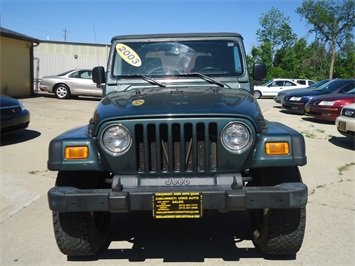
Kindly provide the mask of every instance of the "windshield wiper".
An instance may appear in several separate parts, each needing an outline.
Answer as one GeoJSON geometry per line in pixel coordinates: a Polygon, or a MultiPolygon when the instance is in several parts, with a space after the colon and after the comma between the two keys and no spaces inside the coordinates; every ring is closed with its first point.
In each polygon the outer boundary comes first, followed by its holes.
{"type": "Polygon", "coordinates": [[[219,86],[220,87],[226,87],[230,88],[230,86],[222,82],[220,82],[206,75],[202,74],[198,72],[194,72],[190,73],[185,73],[178,76],[184,76],[193,77],[195,76],[199,77],[204,80],[213,84],[215,84],[219,86]]]}
{"type": "Polygon", "coordinates": [[[166,85],[162,83],[157,81],[154,79],[142,74],[129,74],[131,75],[127,75],[125,76],[132,77],[137,77],[142,79],[152,84],[157,85],[160,87],[164,87],[165,89],[166,85]]]}

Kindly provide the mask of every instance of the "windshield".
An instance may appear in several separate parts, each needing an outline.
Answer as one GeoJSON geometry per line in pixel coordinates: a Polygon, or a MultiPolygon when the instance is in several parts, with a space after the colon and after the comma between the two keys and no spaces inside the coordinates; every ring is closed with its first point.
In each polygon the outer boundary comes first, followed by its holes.
{"type": "Polygon", "coordinates": [[[270,80],[266,82],[261,85],[262,86],[266,87],[267,86],[273,82],[273,80],[270,80]]]}
{"type": "Polygon", "coordinates": [[[64,76],[73,71],[74,70],[71,70],[67,71],[63,73],[57,74],[57,76],[64,76]]]}
{"type": "Polygon", "coordinates": [[[167,76],[184,74],[197,72],[202,74],[214,76],[226,75],[227,76],[243,74],[243,64],[240,49],[238,43],[231,41],[207,41],[155,42],[115,43],[114,57],[112,69],[112,75],[116,77],[121,76],[139,75],[156,76],[167,76]]]}
{"type": "Polygon", "coordinates": [[[338,89],[342,86],[349,82],[345,80],[333,80],[329,82],[324,84],[314,90],[324,92],[326,93],[330,93],[338,89]]]}

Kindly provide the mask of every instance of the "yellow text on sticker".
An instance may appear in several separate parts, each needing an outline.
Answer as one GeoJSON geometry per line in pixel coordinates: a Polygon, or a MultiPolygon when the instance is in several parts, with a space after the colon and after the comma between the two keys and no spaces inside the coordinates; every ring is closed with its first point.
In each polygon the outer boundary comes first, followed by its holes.
{"type": "Polygon", "coordinates": [[[129,64],[133,66],[137,67],[141,66],[142,62],[140,58],[135,51],[125,44],[119,43],[117,44],[116,45],[116,50],[123,60],[124,60],[129,64]]]}

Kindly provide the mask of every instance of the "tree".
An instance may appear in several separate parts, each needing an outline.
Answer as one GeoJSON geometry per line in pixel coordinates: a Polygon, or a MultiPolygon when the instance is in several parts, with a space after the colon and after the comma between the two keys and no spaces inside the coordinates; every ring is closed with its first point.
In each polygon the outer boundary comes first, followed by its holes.
{"type": "Polygon", "coordinates": [[[328,74],[329,65],[330,59],[330,55],[323,43],[317,40],[316,40],[310,44],[305,51],[303,63],[304,67],[308,70],[311,75],[311,79],[318,80],[322,80],[327,78],[328,74]]]}
{"type": "Polygon", "coordinates": [[[344,45],[342,49],[337,56],[335,61],[334,76],[338,78],[350,78],[348,77],[354,78],[355,76],[355,46],[354,42],[350,41],[344,45]]]}
{"type": "Polygon", "coordinates": [[[276,52],[281,48],[292,46],[297,38],[293,32],[290,26],[290,22],[289,17],[285,17],[283,13],[275,8],[273,8],[265,14],[263,14],[259,20],[262,29],[257,30],[257,34],[258,40],[261,44],[261,48],[266,48],[271,50],[267,51],[265,49],[263,54],[269,54],[270,57],[268,61],[273,63],[276,52]]]}
{"type": "Polygon", "coordinates": [[[308,32],[316,34],[316,38],[329,45],[330,53],[331,55],[328,78],[333,78],[334,66],[337,52],[337,48],[341,49],[345,45],[346,41],[353,38],[352,32],[355,26],[355,0],[341,0],[337,1],[333,0],[305,0],[302,4],[296,11],[300,16],[305,18],[309,24],[313,25],[313,29],[308,32]]]}

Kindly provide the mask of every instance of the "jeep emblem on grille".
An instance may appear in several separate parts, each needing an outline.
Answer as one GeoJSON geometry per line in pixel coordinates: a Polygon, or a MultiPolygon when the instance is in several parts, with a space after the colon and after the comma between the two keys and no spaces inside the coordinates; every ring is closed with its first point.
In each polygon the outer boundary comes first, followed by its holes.
{"type": "Polygon", "coordinates": [[[190,182],[188,179],[176,179],[171,178],[166,181],[165,182],[166,185],[171,186],[187,186],[191,183],[190,182]]]}

